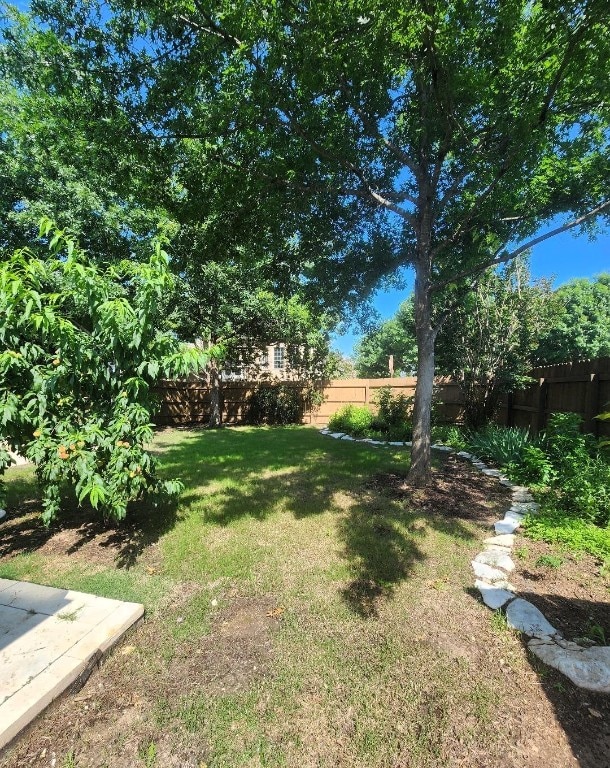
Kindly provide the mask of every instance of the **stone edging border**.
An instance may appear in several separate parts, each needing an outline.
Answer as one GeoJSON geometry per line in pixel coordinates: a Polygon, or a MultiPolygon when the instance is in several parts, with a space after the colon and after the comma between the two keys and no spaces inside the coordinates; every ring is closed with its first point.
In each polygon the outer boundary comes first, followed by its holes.
{"type": "MultiPolygon", "coordinates": [[[[475,578],[474,586],[480,592],[483,602],[492,610],[504,610],[509,627],[530,637],[526,648],[546,664],[558,670],[579,687],[599,693],[610,694],[610,646],[598,646],[585,648],[563,638],[562,634],[548,622],[544,615],[531,602],[519,597],[508,579],[515,566],[511,556],[516,531],[521,525],[525,515],[538,509],[528,487],[515,485],[497,469],[491,469],[477,457],[462,450],[455,455],[469,462],[487,476],[497,478],[498,482],[512,490],[512,503],[502,519],[494,523],[495,535],[484,540],[484,548],[471,563],[475,578]]],[[[348,435],[322,428],[320,433],[335,438],[377,446],[410,447],[411,442],[359,440],[348,435]]],[[[446,452],[454,452],[452,448],[434,443],[433,449],[446,452]]]]}

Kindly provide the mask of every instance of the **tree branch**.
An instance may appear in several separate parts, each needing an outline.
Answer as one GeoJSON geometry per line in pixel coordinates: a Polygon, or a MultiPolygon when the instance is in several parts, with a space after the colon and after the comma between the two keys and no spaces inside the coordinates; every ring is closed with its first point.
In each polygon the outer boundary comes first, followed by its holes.
{"type": "Polygon", "coordinates": [[[557,235],[570,230],[595,217],[607,210],[610,210],[610,199],[579,217],[558,227],[528,241],[509,253],[504,253],[489,260],[473,268],[455,274],[450,277],[432,285],[431,290],[435,293],[448,285],[448,284],[470,276],[477,276],[490,267],[506,263],[512,260],[531,248],[557,235]]]}

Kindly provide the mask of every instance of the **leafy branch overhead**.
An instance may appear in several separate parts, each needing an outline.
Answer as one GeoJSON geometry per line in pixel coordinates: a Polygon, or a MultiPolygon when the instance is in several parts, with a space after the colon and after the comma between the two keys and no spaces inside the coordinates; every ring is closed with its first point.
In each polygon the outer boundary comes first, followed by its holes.
{"type": "MultiPolygon", "coordinates": [[[[40,235],[48,240],[48,255],[22,249],[6,257],[0,266],[0,438],[34,462],[44,495],[44,519],[47,524],[58,514],[63,485],[73,488],[79,502],[87,501],[106,517],[124,518],[128,503],[145,495],[174,494],[182,487],[177,481],[160,482],[156,475],[156,463],[145,447],[152,437],[151,420],[154,404],[151,387],[159,376],[180,377],[202,367],[209,357],[197,349],[180,347],[171,333],[160,330],[163,325],[159,312],[164,294],[171,291],[173,282],[160,241],[153,244],[153,253],[147,263],[121,262],[104,271],[91,264],[72,239],[47,220],[42,222],[40,235]]],[[[11,460],[3,453],[0,457],[2,473],[11,460]]]]}
{"type": "Polygon", "coordinates": [[[182,0],[172,3],[120,0],[104,3],[37,0],[35,10],[42,23],[73,49],[71,63],[94,93],[102,91],[117,118],[115,135],[123,137],[141,156],[158,157],[170,180],[172,210],[180,221],[200,219],[209,243],[253,246],[259,250],[288,243],[286,263],[308,288],[330,304],[354,304],[382,278],[409,264],[415,271],[415,326],[418,356],[411,480],[424,483],[430,469],[430,415],[436,334],[460,282],[466,277],[475,282],[488,266],[508,262],[531,247],[567,229],[588,228],[610,211],[608,158],[610,9],[606,0],[504,0],[500,3],[423,0],[408,3],[380,0],[294,3],[241,0],[182,0]]]}

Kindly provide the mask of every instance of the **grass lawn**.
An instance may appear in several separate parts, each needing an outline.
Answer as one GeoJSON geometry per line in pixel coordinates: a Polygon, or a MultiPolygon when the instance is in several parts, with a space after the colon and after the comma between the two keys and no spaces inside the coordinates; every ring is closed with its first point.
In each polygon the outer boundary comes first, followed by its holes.
{"type": "Polygon", "coordinates": [[[434,766],[598,766],[592,734],[578,741],[588,722],[568,718],[582,699],[571,684],[530,661],[521,640],[479,602],[473,589],[470,562],[510,497],[497,484],[450,459],[438,469],[433,493],[410,491],[401,483],[409,461],[405,452],[325,438],[309,427],[161,431],[154,442],[168,476],[180,476],[187,486],[176,510],[139,507],[120,529],[105,529],[94,515],[75,511],[47,532],[38,521],[39,506],[30,468],[10,470],[9,518],[0,527],[0,577],[30,580],[145,603],[146,619],[104,663],[79,693],[61,699],[0,760],[0,766],[49,765],[53,753],[56,767],[203,766],[349,766],[419,767],[434,766]]]}

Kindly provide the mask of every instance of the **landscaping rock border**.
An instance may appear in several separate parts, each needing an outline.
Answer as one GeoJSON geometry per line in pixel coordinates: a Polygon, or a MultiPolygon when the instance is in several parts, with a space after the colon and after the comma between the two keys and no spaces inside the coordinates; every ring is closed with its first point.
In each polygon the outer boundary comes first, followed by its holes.
{"type": "MultiPolygon", "coordinates": [[[[512,491],[512,503],[502,519],[494,523],[495,535],[484,540],[484,548],[471,563],[475,578],[474,586],[479,592],[484,603],[492,610],[503,610],[509,627],[518,631],[531,638],[527,644],[528,650],[548,665],[558,670],[579,687],[599,693],[610,694],[610,646],[585,648],[564,639],[562,635],[533,604],[519,597],[508,579],[515,566],[511,557],[515,534],[527,514],[539,510],[528,487],[514,484],[498,470],[490,468],[476,456],[462,450],[455,455],[469,462],[487,476],[495,478],[512,491]]],[[[334,438],[366,443],[373,446],[411,447],[411,442],[381,441],[368,439],[358,440],[344,433],[334,433],[323,427],[319,432],[334,438]]],[[[451,447],[433,443],[432,448],[439,451],[454,452],[451,447]]]]}

